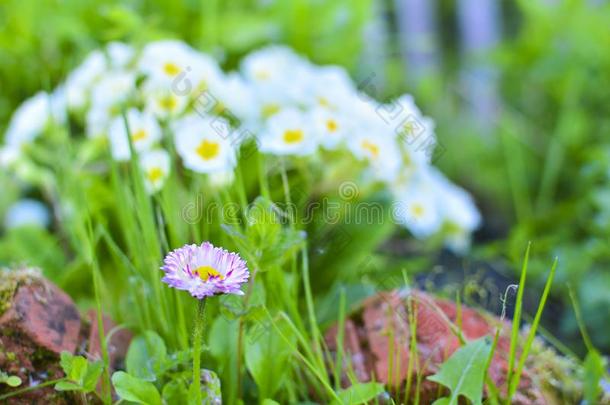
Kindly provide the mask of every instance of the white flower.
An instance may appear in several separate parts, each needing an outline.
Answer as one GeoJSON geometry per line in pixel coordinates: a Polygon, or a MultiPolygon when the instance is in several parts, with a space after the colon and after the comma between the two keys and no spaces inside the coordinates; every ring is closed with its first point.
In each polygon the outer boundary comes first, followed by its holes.
{"type": "Polygon", "coordinates": [[[115,71],[104,74],[92,89],[91,109],[105,108],[109,109],[118,108],[120,104],[126,101],[129,97],[133,96],[135,89],[135,73],[126,71],[115,71]]]}
{"type": "Polygon", "coordinates": [[[396,129],[396,133],[400,142],[406,149],[414,160],[419,162],[424,161],[428,163],[431,161],[437,141],[434,129],[435,125],[432,119],[424,116],[415,104],[412,95],[405,94],[381,110],[387,120],[391,119],[393,125],[396,129]]]}
{"type": "Polygon", "coordinates": [[[86,133],[89,138],[95,138],[107,135],[109,125],[113,118],[118,115],[119,111],[104,105],[100,105],[90,109],[89,109],[86,115],[85,120],[86,133]]]}
{"type": "Polygon", "coordinates": [[[121,69],[126,67],[132,59],[134,51],[130,46],[119,42],[112,42],[107,45],[106,51],[107,55],[102,50],[97,50],[90,53],[81,64],[70,73],[65,83],[66,96],[68,107],[72,109],[81,109],[86,105],[92,89],[93,85],[107,72],[114,69],[121,69]]]}
{"type": "Polygon", "coordinates": [[[146,188],[149,193],[154,193],[162,188],[169,174],[170,168],[170,158],[168,153],[165,150],[159,149],[143,152],[139,160],[142,172],[144,176],[144,180],[146,188]]]}
{"type": "Polygon", "coordinates": [[[22,199],[10,206],[7,211],[4,222],[7,229],[18,228],[16,227],[32,225],[45,228],[49,225],[51,220],[49,211],[46,206],[37,200],[27,199],[22,199]]]}
{"type": "Polygon", "coordinates": [[[395,221],[403,225],[410,230],[413,235],[417,238],[425,238],[434,234],[440,230],[443,222],[442,214],[439,212],[437,195],[432,184],[429,180],[428,176],[424,175],[395,190],[397,200],[394,205],[394,217],[395,221]]]}
{"type": "Polygon", "coordinates": [[[464,190],[455,185],[445,178],[442,173],[431,166],[428,172],[436,192],[439,203],[439,208],[445,224],[444,228],[445,244],[451,249],[457,253],[462,253],[466,251],[470,245],[470,234],[479,227],[481,223],[481,216],[471,196],[464,190]]]}
{"type": "Polygon", "coordinates": [[[83,108],[86,104],[89,93],[94,83],[102,74],[106,69],[106,62],[103,53],[98,50],[90,53],[80,65],[69,74],[65,83],[67,101],[69,108],[74,109],[83,108]]]}
{"type": "Polygon", "coordinates": [[[130,45],[120,42],[113,41],[113,42],[108,43],[106,49],[108,57],[109,66],[114,69],[122,69],[126,68],[130,64],[133,59],[134,55],[134,50],[130,45]]]}
{"type": "Polygon", "coordinates": [[[5,142],[10,145],[19,146],[31,142],[42,133],[51,119],[61,124],[65,119],[65,108],[61,92],[50,94],[44,92],[40,92],[23,102],[19,108],[14,112],[9,123],[8,128],[5,134],[5,142]]]}
{"type": "Polygon", "coordinates": [[[198,173],[216,173],[229,171],[233,169],[236,163],[236,152],[234,147],[231,143],[231,136],[232,130],[229,125],[224,119],[217,117],[204,118],[194,114],[185,117],[173,123],[172,127],[176,149],[183,161],[184,166],[198,173]]]}
{"type": "Polygon", "coordinates": [[[143,88],[143,96],[145,100],[146,110],[151,112],[160,119],[166,119],[175,117],[179,115],[184,111],[188,104],[189,98],[183,95],[178,94],[172,90],[170,83],[163,81],[147,81],[143,88]]]}
{"type": "Polygon", "coordinates": [[[150,80],[171,83],[182,74],[184,79],[189,80],[193,90],[198,89],[204,89],[210,81],[214,80],[222,74],[216,61],[212,58],[195,50],[183,42],[172,40],[163,40],[148,44],[143,50],[138,65],[139,70],[148,76],[150,80]]]}
{"type": "Polygon", "coordinates": [[[242,60],[241,69],[245,78],[256,88],[256,92],[264,101],[275,100],[281,103],[293,103],[303,102],[307,89],[307,82],[306,78],[311,76],[310,71],[312,67],[310,63],[295,53],[289,48],[281,46],[270,46],[251,53],[242,60]]]}
{"type": "Polygon", "coordinates": [[[207,114],[219,114],[223,113],[236,118],[241,122],[251,122],[258,117],[259,107],[254,95],[253,88],[239,75],[233,72],[226,75],[219,80],[211,83],[208,90],[201,93],[195,101],[195,108],[199,113],[203,112],[207,114]]]}
{"type": "MultiPolygon", "coordinates": [[[[136,109],[130,109],[127,113],[127,121],[131,135],[131,139],[134,149],[138,152],[150,149],[152,145],[161,139],[161,129],[154,116],[146,112],[141,112],[136,109]]],[[[123,161],[129,159],[131,155],[128,136],[123,117],[119,116],[113,119],[109,129],[109,136],[112,155],[115,160],[123,161]]]]}
{"type": "Polygon", "coordinates": [[[309,155],[316,151],[318,144],[318,140],[306,114],[296,109],[290,108],[282,110],[270,118],[267,123],[266,127],[260,137],[260,151],[278,155],[309,155]]]}
{"type": "Polygon", "coordinates": [[[307,90],[305,96],[305,102],[312,107],[320,107],[331,111],[348,110],[352,102],[357,96],[357,92],[348,74],[344,68],[336,66],[325,66],[310,69],[307,80],[307,90]]]}
{"type": "Polygon", "coordinates": [[[298,55],[290,48],[283,46],[270,46],[251,53],[242,60],[241,68],[246,78],[254,83],[263,84],[276,83],[283,82],[290,77],[294,78],[292,69],[300,69],[308,63],[298,55]]]}
{"type": "Polygon", "coordinates": [[[310,112],[309,119],[311,120],[312,126],[315,132],[315,136],[323,147],[327,149],[335,149],[345,140],[349,133],[349,125],[346,117],[339,112],[320,106],[313,108],[310,112]]]}
{"type": "Polygon", "coordinates": [[[363,128],[357,133],[350,135],[347,144],[349,149],[358,160],[365,160],[368,164],[369,170],[375,179],[390,183],[396,180],[400,172],[402,163],[402,158],[397,145],[393,138],[386,133],[382,128],[376,127],[367,128],[363,128]]]}

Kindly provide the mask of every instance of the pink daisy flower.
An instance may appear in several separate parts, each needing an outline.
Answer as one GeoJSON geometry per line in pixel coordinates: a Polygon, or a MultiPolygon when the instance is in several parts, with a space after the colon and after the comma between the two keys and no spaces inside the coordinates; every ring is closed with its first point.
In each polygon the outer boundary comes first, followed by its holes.
{"type": "Polygon", "coordinates": [[[162,281],[174,288],[187,291],[194,297],[200,299],[218,294],[231,294],[244,295],[239,287],[249,279],[249,272],[243,259],[237,254],[215,246],[208,242],[204,242],[200,245],[186,245],[169,253],[164,260],[164,264],[161,268],[165,273],[162,281]]]}

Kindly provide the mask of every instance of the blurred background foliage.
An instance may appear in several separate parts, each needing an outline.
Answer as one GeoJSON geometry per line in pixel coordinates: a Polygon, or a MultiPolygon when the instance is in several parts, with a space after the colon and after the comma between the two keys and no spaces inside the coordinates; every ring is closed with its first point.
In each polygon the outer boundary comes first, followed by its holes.
{"type": "MultiPolygon", "coordinates": [[[[606,1],[574,0],[462,1],[444,0],[421,2],[410,0],[226,0],[150,1],[4,0],[0,2],[0,132],[7,126],[12,109],[40,89],[51,89],[92,50],[109,41],[118,40],[137,44],[160,38],[177,37],[213,54],[227,67],[234,67],[243,54],[268,43],[286,43],[319,63],[335,63],[346,67],[367,92],[384,101],[405,91],[413,94],[425,112],[436,120],[440,146],[445,151],[436,163],[452,178],[473,192],[484,214],[485,224],[478,234],[472,257],[505,264],[516,272],[528,240],[533,242],[532,272],[540,289],[554,255],[561,258],[554,293],[561,311],[557,322],[547,321],[562,336],[578,342],[578,329],[567,296],[568,284],[574,288],[583,309],[585,320],[599,348],[610,351],[610,270],[610,44],[610,4],[606,1]],[[464,37],[469,25],[468,8],[484,5],[496,7],[489,17],[497,38],[472,54],[466,47],[464,37]],[[415,46],[410,41],[405,14],[425,5],[433,15],[415,46]],[[426,57],[418,59],[418,50],[426,57]],[[484,91],[472,92],[478,86],[484,91]]],[[[6,231],[0,243],[0,264],[27,257],[57,274],[67,261],[58,244],[47,234],[37,235],[34,229],[6,231]]],[[[6,180],[0,201],[0,214],[19,194],[18,185],[6,180]]]]}

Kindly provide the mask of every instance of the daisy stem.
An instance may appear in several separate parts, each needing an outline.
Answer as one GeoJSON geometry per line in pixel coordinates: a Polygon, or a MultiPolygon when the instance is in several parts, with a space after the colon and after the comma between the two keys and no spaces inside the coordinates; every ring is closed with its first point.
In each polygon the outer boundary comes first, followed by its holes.
{"type": "Polygon", "coordinates": [[[197,311],[193,334],[193,384],[195,385],[196,401],[197,405],[201,403],[201,373],[200,362],[201,344],[203,332],[205,303],[205,298],[198,301],[197,311]]]}

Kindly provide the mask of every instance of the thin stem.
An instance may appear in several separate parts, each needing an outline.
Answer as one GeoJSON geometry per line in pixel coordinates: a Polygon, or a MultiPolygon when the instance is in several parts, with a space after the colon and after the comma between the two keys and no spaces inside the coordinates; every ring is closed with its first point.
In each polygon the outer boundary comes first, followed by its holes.
{"type": "Polygon", "coordinates": [[[65,379],[67,378],[63,377],[62,378],[46,381],[37,385],[28,387],[8,393],[3,395],[0,395],[0,400],[4,400],[8,398],[32,391],[51,385],[55,384],[62,381],[67,380],[65,379]]]}
{"type": "Polygon", "coordinates": [[[201,374],[200,361],[201,345],[204,323],[205,298],[198,301],[197,311],[193,334],[193,383],[195,387],[196,397],[196,403],[201,404],[201,374]]]}

